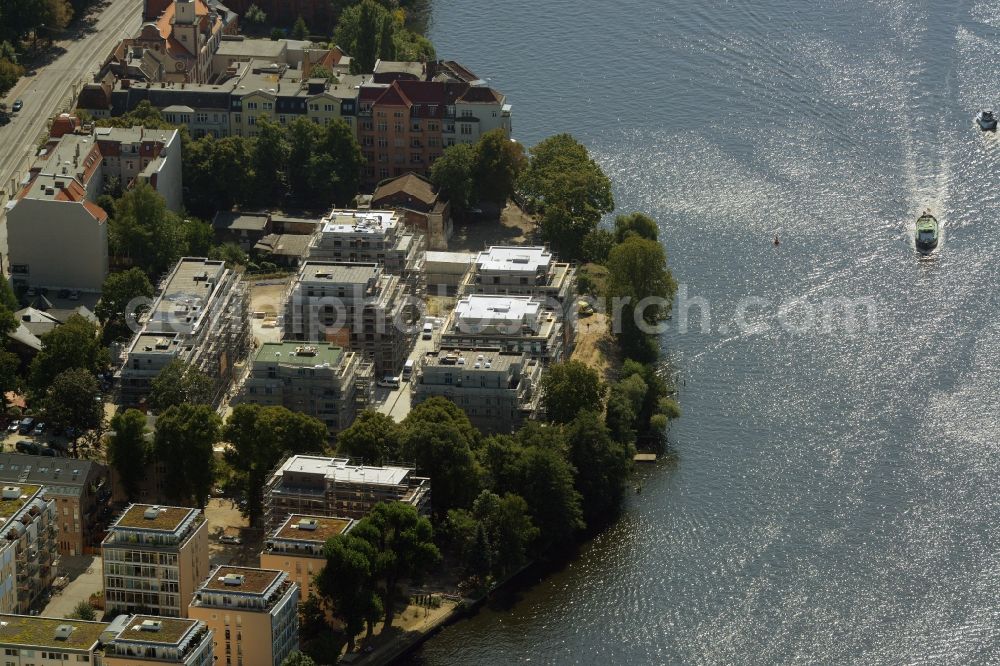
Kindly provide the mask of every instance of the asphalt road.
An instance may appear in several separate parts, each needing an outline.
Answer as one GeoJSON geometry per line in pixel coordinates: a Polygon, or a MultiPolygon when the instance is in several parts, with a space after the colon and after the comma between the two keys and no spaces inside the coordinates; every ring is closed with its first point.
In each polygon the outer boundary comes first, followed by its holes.
{"type": "MultiPolygon", "coordinates": [[[[142,0],[108,0],[92,10],[91,16],[75,29],[70,38],[55,42],[52,47],[54,58],[49,64],[36,66],[36,75],[22,78],[3,100],[10,106],[17,99],[23,100],[24,108],[12,118],[12,122],[0,129],[0,205],[6,204],[16,185],[25,175],[50,118],[57,113],[70,110],[72,101],[84,82],[89,80],[118,41],[137,32],[140,25],[142,0]]],[[[0,208],[0,251],[4,255],[3,269],[7,270],[7,236],[5,222],[5,208],[0,208]]]]}

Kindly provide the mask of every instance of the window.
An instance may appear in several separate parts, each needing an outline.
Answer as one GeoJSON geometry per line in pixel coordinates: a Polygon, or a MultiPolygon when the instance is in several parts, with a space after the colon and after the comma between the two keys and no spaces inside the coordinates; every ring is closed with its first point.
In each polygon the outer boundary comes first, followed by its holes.
{"type": "Polygon", "coordinates": [[[208,121],[208,114],[206,113],[197,113],[196,116],[196,122],[203,123],[209,122],[208,121]]]}
{"type": "Polygon", "coordinates": [[[398,119],[403,117],[403,113],[400,111],[395,111],[394,114],[394,118],[396,118],[398,119]]]}
{"type": "Polygon", "coordinates": [[[400,123],[395,123],[394,126],[394,131],[397,133],[401,133],[403,130],[403,125],[400,123]]]}
{"type": "Polygon", "coordinates": [[[333,112],[335,107],[331,104],[325,104],[324,107],[324,111],[329,112],[333,112]]]}
{"type": "Polygon", "coordinates": [[[388,142],[387,138],[383,137],[378,137],[377,141],[377,145],[381,148],[387,148],[388,146],[388,142]]]}
{"type": "Polygon", "coordinates": [[[258,106],[258,102],[248,102],[246,106],[247,110],[257,110],[258,106]]]}
{"type": "Polygon", "coordinates": [[[472,114],[471,110],[463,110],[461,113],[461,117],[466,118],[471,118],[472,114]]]}
{"type": "Polygon", "coordinates": [[[472,133],[472,129],[471,125],[462,123],[461,128],[461,134],[464,135],[471,135],[472,133]]]}
{"type": "Polygon", "coordinates": [[[256,116],[247,116],[247,124],[253,127],[256,123],[256,116]]]}
{"type": "Polygon", "coordinates": [[[263,105],[263,109],[266,110],[273,110],[273,103],[271,102],[264,102],[263,105]]]}
{"type": "Polygon", "coordinates": [[[286,116],[284,115],[279,115],[279,123],[282,124],[286,124],[286,116]]]}

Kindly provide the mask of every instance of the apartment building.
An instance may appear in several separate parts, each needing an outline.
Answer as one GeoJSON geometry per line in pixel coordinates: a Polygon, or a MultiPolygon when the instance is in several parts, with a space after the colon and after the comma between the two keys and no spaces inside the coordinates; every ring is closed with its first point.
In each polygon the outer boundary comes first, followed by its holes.
{"type": "Polygon", "coordinates": [[[408,503],[424,513],[429,510],[431,489],[430,479],[414,475],[414,468],[390,465],[379,467],[351,464],[349,459],[302,455],[294,455],[282,462],[271,475],[265,487],[264,496],[266,529],[270,532],[282,525],[290,514],[361,519],[378,503],[397,501],[408,503]]]}
{"type": "Polygon", "coordinates": [[[470,350],[446,352],[428,352],[420,360],[413,381],[412,401],[414,405],[436,396],[444,397],[453,402],[465,412],[474,426],[485,433],[509,433],[518,429],[526,420],[534,417],[539,408],[542,367],[541,362],[521,352],[506,352],[493,348],[474,348],[470,350]]]}
{"type": "Polygon", "coordinates": [[[260,557],[260,567],[268,569],[278,569],[288,574],[289,578],[299,585],[301,601],[306,600],[315,590],[314,579],[325,567],[326,559],[323,553],[324,546],[330,538],[349,532],[356,523],[353,519],[345,518],[292,514],[266,538],[260,557]]]}
{"type": "Polygon", "coordinates": [[[100,524],[111,497],[111,487],[108,467],[91,460],[67,458],[52,458],[4,452],[0,457],[0,485],[15,485],[20,482],[41,486],[46,495],[55,505],[56,546],[60,555],[79,555],[99,548],[102,532],[100,524]]]}
{"type": "Polygon", "coordinates": [[[323,340],[365,355],[373,363],[376,374],[398,374],[415,337],[415,327],[409,323],[415,316],[415,308],[406,295],[406,289],[399,276],[386,273],[380,265],[373,263],[326,262],[309,260],[302,263],[285,299],[284,320],[284,335],[286,340],[323,340]]]}
{"type": "Polygon", "coordinates": [[[290,653],[298,649],[298,620],[299,586],[282,570],[219,565],[215,567],[196,592],[189,608],[189,617],[204,622],[214,635],[214,652],[217,664],[228,666],[279,666],[290,653]]]}
{"type": "Polygon", "coordinates": [[[105,666],[161,666],[166,663],[187,666],[214,666],[213,633],[206,623],[198,620],[142,615],[135,615],[122,623],[123,628],[104,644],[102,657],[99,662],[105,666]]]}
{"type": "Polygon", "coordinates": [[[383,180],[412,172],[428,177],[432,163],[442,154],[444,149],[457,143],[476,143],[485,132],[499,128],[509,137],[511,132],[511,108],[504,96],[477,79],[470,81],[453,76],[453,72],[443,69],[431,78],[422,80],[398,78],[389,83],[365,82],[358,92],[358,137],[366,162],[362,180],[372,186],[383,180]]]}
{"type": "Polygon", "coordinates": [[[108,273],[108,214],[95,203],[106,183],[115,178],[125,189],[140,181],[147,182],[165,198],[169,207],[178,210],[181,206],[181,140],[177,130],[148,130],[140,127],[126,129],[97,128],[93,134],[71,133],[49,140],[30,169],[28,181],[8,205],[7,220],[10,269],[14,285],[99,292],[108,273]]]}
{"type": "Polygon", "coordinates": [[[236,364],[245,359],[250,349],[249,300],[248,287],[236,272],[227,268],[224,261],[188,257],[181,259],[164,281],[160,291],[142,325],[126,349],[124,362],[118,372],[121,402],[126,405],[138,404],[148,394],[152,381],[165,366],[176,358],[193,365],[214,380],[216,389],[215,402],[221,399],[234,377],[236,364]]]}
{"type": "Polygon", "coordinates": [[[5,666],[65,666],[70,663],[81,664],[100,664],[101,641],[108,627],[108,623],[69,619],[11,614],[0,615],[0,648],[5,666]]]}
{"type": "Polygon", "coordinates": [[[547,247],[540,246],[492,246],[478,253],[470,270],[462,280],[458,292],[462,297],[475,294],[498,295],[533,296],[542,301],[545,310],[556,314],[563,322],[564,354],[568,354],[572,348],[575,326],[576,282],[576,268],[568,262],[559,262],[547,247]]]}
{"type": "Polygon", "coordinates": [[[48,591],[54,578],[58,560],[55,543],[56,529],[55,504],[40,485],[20,483],[0,486],[0,613],[13,613],[26,614],[33,608],[40,604],[43,594],[48,591]]]}
{"type": "Polygon", "coordinates": [[[202,511],[192,508],[131,504],[110,527],[102,545],[105,604],[107,614],[143,611],[166,617],[186,617],[187,610],[195,591],[208,573],[209,566],[207,526],[202,511]]]}
{"type": "Polygon", "coordinates": [[[522,352],[531,358],[539,359],[547,363],[561,360],[565,349],[563,329],[564,323],[556,314],[545,309],[542,300],[532,296],[473,295],[461,297],[443,325],[440,343],[441,349],[497,348],[507,352],[522,352]]]}
{"type": "Polygon", "coordinates": [[[308,255],[311,260],[320,261],[375,263],[383,265],[385,272],[400,276],[408,283],[415,284],[422,272],[425,244],[424,235],[406,230],[399,213],[389,210],[341,210],[335,209],[323,218],[309,244],[308,255]]]}
{"type": "Polygon", "coordinates": [[[252,359],[250,372],[245,382],[241,398],[245,402],[267,406],[283,406],[291,410],[303,413],[323,421],[332,435],[349,426],[353,421],[358,410],[366,405],[370,396],[372,375],[371,364],[364,361],[359,354],[327,343],[311,342],[274,342],[262,344],[252,359]]]}

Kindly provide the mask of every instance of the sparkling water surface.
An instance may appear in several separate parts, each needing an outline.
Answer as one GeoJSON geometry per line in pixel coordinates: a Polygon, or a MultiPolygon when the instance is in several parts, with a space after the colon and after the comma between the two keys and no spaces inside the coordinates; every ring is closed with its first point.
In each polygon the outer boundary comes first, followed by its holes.
{"type": "Polygon", "coordinates": [[[618,211],[645,210],[658,219],[673,270],[691,298],[703,298],[712,311],[706,330],[698,308],[690,308],[688,332],[678,332],[678,316],[662,344],[680,373],[683,416],[669,432],[677,464],[644,471],[643,490],[617,525],[594,541],[565,569],[520,594],[512,607],[488,610],[441,632],[412,661],[425,664],[618,663],[996,663],[1000,658],[1000,582],[998,405],[1000,332],[997,313],[1000,142],[971,123],[979,108],[1000,104],[1000,6],[991,2],[736,0],[544,0],[434,0],[430,34],[441,56],[461,61],[507,95],[514,108],[514,136],[529,145],[560,131],[582,139],[614,182],[618,211]],[[913,222],[927,208],[942,220],[942,243],[936,254],[922,259],[912,248],[913,222]],[[857,318],[853,332],[837,311],[844,298],[871,303],[873,316],[857,318]],[[748,297],[761,298],[747,311],[756,328],[737,325],[741,302],[748,297]]]}

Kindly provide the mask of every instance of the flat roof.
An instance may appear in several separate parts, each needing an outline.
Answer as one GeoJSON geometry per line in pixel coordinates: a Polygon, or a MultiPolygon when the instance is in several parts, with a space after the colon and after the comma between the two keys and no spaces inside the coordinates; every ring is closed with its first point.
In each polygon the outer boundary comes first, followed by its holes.
{"type": "Polygon", "coordinates": [[[90,473],[99,463],[84,459],[62,458],[55,459],[16,453],[2,453],[0,457],[0,485],[18,485],[14,482],[27,475],[26,481],[43,485],[51,490],[60,486],[81,486],[90,483],[90,473]]]}
{"type": "Polygon", "coordinates": [[[349,233],[366,234],[383,234],[387,231],[398,226],[399,218],[395,211],[379,210],[335,210],[323,218],[322,234],[345,234],[349,233]]]}
{"type": "Polygon", "coordinates": [[[526,272],[536,272],[539,268],[548,266],[552,261],[552,253],[543,246],[492,246],[478,254],[476,264],[480,270],[495,271],[526,272]]]}
{"type": "Polygon", "coordinates": [[[360,465],[352,465],[348,459],[316,456],[296,455],[289,458],[280,468],[279,472],[298,472],[324,475],[325,478],[344,483],[362,483],[382,485],[397,485],[402,483],[412,470],[408,468],[391,466],[379,467],[360,465]]]}
{"type": "Polygon", "coordinates": [[[117,637],[115,641],[135,641],[168,645],[176,645],[181,642],[185,635],[197,626],[199,622],[192,619],[170,618],[157,616],[137,615],[131,619],[126,627],[117,637]],[[149,622],[149,629],[144,629],[144,622],[149,622]],[[152,627],[157,627],[157,622],[159,627],[152,631],[152,627]]]}
{"type": "Polygon", "coordinates": [[[354,521],[349,518],[323,517],[300,514],[291,514],[281,526],[273,533],[272,538],[276,539],[315,542],[325,543],[329,538],[345,533],[352,527],[354,521]],[[306,521],[311,527],[301,528],[300,524],[306,521]]]}
{"type": "Polygon", "coordinates": [[[112,524],[110,529],[120,528],[152,530],[170,532],[176,532],[187,519],[197,513],[198,509],[183,507],[174,507],[144,504],[133,504],[112,524]],[[157,515],[153,518],[146,518],[146,510],[157,508],[157,515]]]}
{"type": "MultiPolygon", "coordinates": [[[[153,306],[154,315],[167,315],[174,316],[177,308],[187,308],[187,311],[199,317],[205,312],[205,305],[214,291],[212,287],[217,284],[227,270],[224,261],[199,258],[186,257],[180,259],[170,275],[162,293],[153,306]]],[[[152,315],[149,324],[153,321],[152,315]]]]}
{"type": "Polygon", "coordinates": [[[467,266],[472,264],[477,255],[473,253],[437,251],[425,251],[425,265],[431,263],[448,263],[463,264],[467,266]]]}
{"type": "Polygon", "coordinates": [[[286,40],[254,39],[245,39],[239,40],[222,40],[219,44],[216,54],[220,56],[238,56],[268,58],[275,58],[282,55],[287,49],[286,40]]]}
{"type": "Polygon", "coordinates": [[[207,580],[203,582],[199,590],[221,591],[254,594],[264,594],[285,572],[277,570],[223,565],[211,572],[207,580]]]}
{"type": "Polygon", "coordinates": [[[456,305],[454,310],[458,319],[469,319],[495,321],[522,321],[528,318],[536,318],[541,307],[541,303],[529,296],[477,295],[470,295],[460,299],[456,305]]]}
{"type": "Polygon", "coordinates": [[[320,342],[306,342],[286,341],[284,342],[269,342],[263,343],[255,355],[254,362],[275,362],[306,367],[311,367],[329,364],[332,368],[337,365],[344,352],[343,348],[320,342]]]}
{"type": "Polygon", "coordinates": [[[266,228],[269,217],[267,213],[249,212],[220,211],[214,217],[212,221],[213,228],[220,230],[237,230],[262,231],[266,228]]]}
{"type": "Polygon", "coordinates": [[[300,274],[301,280],[310,282],[325,281],[334,284],[367,284],[378,277],[380,273],[379,265],[375,263],[323,262],[305,261],[302,266],[300,274]]]}
{"type": "Polygon", "coordinates": [[[497,349],[464,349],[459,351],[445,352],[426,352],[424,359],[425,366],[454,368],[456,372],[468,372],[472,373],[489,371],[493,372],[506,371],[515,363],[524,363],[525,354],[518,352],[502,352],[497,349]]]}
{"type": "Polygon", "coordinates": [[[94,138],[99,141],[114,141],[119,143],[134,144],[144,142],[160,142],[166,144],[170,143],[179,131],[175,129],[149,129],[138,125],[127,128],[117,128],[99,127],[94,129],[94,138]]]}
{"type": "Polygon", "coordinates": [[[0,518],[7,519],[13,516],[30,501],[33,496],[41,489],[40,485],[14,483],[3,483],[2,488],[5,490],[9,488],[16,488],[20,491],[17,497],[10,499],[3,499],[0,496],[0,518]]]}
{"type": "Polygon", "coordinates": [[[48,617],[1,614],[0,619],[0,644],[31,647],[89,651],[96,644],[107,627],[107,623],[48,617]],[[56,638],[57,628],[66,626],[73,628],[65,638],[56,638]]]}

